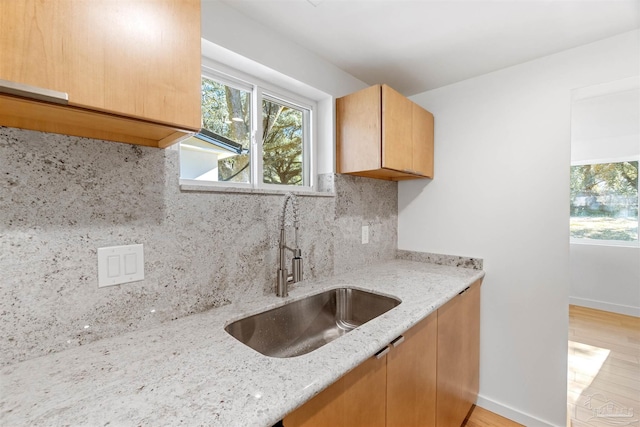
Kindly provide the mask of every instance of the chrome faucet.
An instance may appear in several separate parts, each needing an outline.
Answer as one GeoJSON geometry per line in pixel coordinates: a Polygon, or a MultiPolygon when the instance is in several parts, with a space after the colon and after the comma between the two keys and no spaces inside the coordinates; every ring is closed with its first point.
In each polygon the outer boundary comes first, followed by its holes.
{"type": "Polygon", "coordinates": [[[299,224],[298,217],[298,205],[297,198],[293,193],[289,192],[285,196],[280,217],[279,259],[277,278],[276,295],[280,297],[284,297],[288,296],[288,284],[301,281],[303,277],[303,266],[301,252],[299,248],[298,239],[299,224]],[[295,248],[286,247],[285,226],[285,217],[287,206],[290,201],[293,211],[293,221],[295,241],[295,248]],[[289,276],[286,266],[285,248],[293,253],[292,266],[292,274],[289,276]]]}

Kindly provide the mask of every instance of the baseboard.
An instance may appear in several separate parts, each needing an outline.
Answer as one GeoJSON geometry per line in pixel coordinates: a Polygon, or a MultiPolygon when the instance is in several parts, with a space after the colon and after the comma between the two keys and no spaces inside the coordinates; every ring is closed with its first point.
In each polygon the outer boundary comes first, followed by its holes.
{"type": "Polygon", "coordinates": [[[601,310],[626,315],[637,317],[640,317],[640,307],[629,306],[625,305],[611,303],[587,299],[575,297],[569,297],[569,304],[601,310]]]}
{"type": "Polygon", "coordinates": [[[540,419],[500,403],[479,395],[477,399],[476,405],[497,414],[528,427],[567,427],[564,425],[556,425],[540,419]]]}

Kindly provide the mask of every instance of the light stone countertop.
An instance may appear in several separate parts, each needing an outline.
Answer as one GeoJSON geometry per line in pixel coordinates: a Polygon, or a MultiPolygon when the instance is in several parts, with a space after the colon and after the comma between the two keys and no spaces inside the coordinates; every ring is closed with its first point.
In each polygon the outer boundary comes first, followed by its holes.
{"type": "Polygon", "coordinates": [[[64,425],[155,426],[161,425],[254,426],[271,426],[347,372],[368,358],[476,280],[484,276],[484,271],[395,259],[386,263],[326,279],[303,281],[290,289],[290,296],[285,299],[270,295],[236,303],[166,323],[153,329],[129,333],[5,367],[0,372],[0,426],[64,425]],[[285,359],[266,357],[243,345],[224,331],[224,326],[232,321],[323,290],[344,286],[349,286],[394,296],[403,301],[399,306],[309,354],[285,359]]]}

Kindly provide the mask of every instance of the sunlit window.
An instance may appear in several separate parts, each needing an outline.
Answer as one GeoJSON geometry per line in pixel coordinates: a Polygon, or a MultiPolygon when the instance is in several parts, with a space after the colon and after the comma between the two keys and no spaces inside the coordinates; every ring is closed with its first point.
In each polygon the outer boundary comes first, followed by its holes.
{"type": "Polygon", "coordinates": [[[607,163],[599,163],[575,165],[571,166],[570,236],[575,239],[589,239],[599,241],[615,241],[638,242],[638,160],[607,163]]]}
{"type": "Polygon", "coordinates": [[[230,185],[238,185],[256,188],[292,188],[311,187],[310,169],[312,152],[311,147],[311,122],[314,103],[289,98],[284,94],[250,82],[242,81],[229,77],[212,74],[202,76],[202,131],[195,137],[182,142],[180,148],[181,179],[230,185]]]}
{"type": "Polygon", "coordinates": [[[303,173],[304,165],[303,159],[304,143],[305,113],[302,109],[289,106],[275,100],[263,99],[263,182],[275,184],[304,185],[303,173]]]}

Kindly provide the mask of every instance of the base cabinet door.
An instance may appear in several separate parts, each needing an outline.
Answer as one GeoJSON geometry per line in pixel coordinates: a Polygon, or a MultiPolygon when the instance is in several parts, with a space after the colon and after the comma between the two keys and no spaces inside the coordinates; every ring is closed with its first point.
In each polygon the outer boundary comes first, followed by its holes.
{"type": "Polygon", "coordinates": [[[437,345],[437,394],[436,425],[440,427],[460,426],[476,401],[479,386],[480,302],[480,280],[472,285],[438,310],[437,345]]]}
{"type": "Polygon", "coordinates": [[[386,399],[386,356],[379,358],[373,357],[367,360],[299,408],[285,417],[283,423],[285,427],[322,427],[326,426],[345,427],[384,427],[385,423],[386,399]]]}
{"type": "Polygon", "coordinates": [[[431,427],[435,426],[436,382],[436,366],[437,314],[433,313],[390,344],[386,355],[380,358],[372,357],[340,379],[317,396],[287,416],[283,421],[284,427],[327,427],[331,426],[362,427],[390,426],[397,427],[431,427]]]}
{"type": "Polygon", "coordinates": [[[404,334],[404,341],[391,350],[387,356],[387,419],[386,426],[391,427],[431,427],[435,425],[436,407],[436,400],[437,314],[433,313],[404,334]]]}

